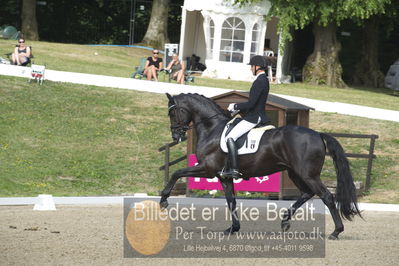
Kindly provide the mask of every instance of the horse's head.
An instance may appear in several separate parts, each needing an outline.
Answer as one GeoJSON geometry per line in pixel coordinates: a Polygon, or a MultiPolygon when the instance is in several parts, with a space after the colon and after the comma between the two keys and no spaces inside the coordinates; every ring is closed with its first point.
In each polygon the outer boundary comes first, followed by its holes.
{"type": "Polygon", "coordinates": [[[168,113],[170,118],[172,138],[174,142],[180,142],[182,138],[184,138],[187,130],[189,129],[189,123],[190,123],[192,119],[190,114],[188,110],[184,108],[184,106],[177,103],[175,98],[169,94],[167,92],[166,94],[169,100],[168,107],[168,113]]]}

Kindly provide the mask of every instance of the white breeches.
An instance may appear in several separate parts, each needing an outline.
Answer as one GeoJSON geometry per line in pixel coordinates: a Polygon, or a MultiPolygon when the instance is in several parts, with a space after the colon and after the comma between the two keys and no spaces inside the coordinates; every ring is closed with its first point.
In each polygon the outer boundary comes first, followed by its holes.
{"type": "Polygon", "coordinates": [[[258,123],[252,123],[245,120],[240,121],[230,132],[226,137],[226,142],[227,140],[227,139],[231,138],[235,141],[240,137],[253,128],[259,123],[261,119],[259,116],[258,123]]]}

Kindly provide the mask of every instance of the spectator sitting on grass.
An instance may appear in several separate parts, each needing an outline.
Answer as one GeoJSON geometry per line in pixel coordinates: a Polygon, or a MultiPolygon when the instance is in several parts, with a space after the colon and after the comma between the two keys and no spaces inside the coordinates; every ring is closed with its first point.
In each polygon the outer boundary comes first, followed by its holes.
{"type": "Polygon", "coordinates": [[[12,55],[12,63],[15,65],[26,66],[28,63],[29,65],[31,54],[31,48],[25,45],[25,40],[22,38],[20,38],[18,42],[19,43],[16,47],[13,54],[12,55]]]}

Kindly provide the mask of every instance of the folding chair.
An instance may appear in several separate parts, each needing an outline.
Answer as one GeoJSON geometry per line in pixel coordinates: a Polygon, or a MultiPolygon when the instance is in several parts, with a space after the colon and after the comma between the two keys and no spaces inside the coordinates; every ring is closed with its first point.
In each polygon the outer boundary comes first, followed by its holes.
{"type": "MultiPolygon", "coordinates": [[[[189,60],[186,60],[186,69],[184,74],[185,84],[186,85],[188,85],[189,82],[194,82],[194,76],[191,75],[196,72],[194,71],[189,70],[189,60]]],[[[167,71],[168,70],[163,70],[168,73],[168,77],[169,77],[168,81],[170,82],[174,79],[172,79],[171,70],[167,71]]]]}
{"type": "Polygon", "coordinates": [[[141,58],[140,61],[140,65],[135,67],[135,72],[131,74],[131,78],[140,79],[141,79],[145,76],[144,74],[144,70],[147,59],[145,58],[141,58]]]}

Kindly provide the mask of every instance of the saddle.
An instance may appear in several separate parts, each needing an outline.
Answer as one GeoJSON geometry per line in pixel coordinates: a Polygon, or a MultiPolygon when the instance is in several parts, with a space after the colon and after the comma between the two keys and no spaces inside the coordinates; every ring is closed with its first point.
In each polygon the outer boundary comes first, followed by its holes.
{"type": "MultiPolygon", "coordinates": [[[[276,128],[272,125],[264,124],[258,124],[257,126],[246,133],[236,140],[236,146],[238,150],[239,155],[255,153],[258,150],[260,141],[264,133],[267,131],[276,128]]],[[[226,143],[226,137],[231,130],[242,120],[242,118],[236,117],[229,121],[226,125],[222,133],[220,144],[222,151],[227,153],[228,151],[226,143]]]]}

